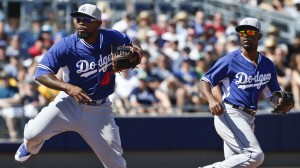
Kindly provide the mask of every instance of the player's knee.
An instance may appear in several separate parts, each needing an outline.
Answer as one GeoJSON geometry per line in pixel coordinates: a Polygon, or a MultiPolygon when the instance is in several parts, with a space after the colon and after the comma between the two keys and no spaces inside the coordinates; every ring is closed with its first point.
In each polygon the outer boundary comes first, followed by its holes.
{"type": "Polygon", "coordinates": [[[253,153],[252,152],[252,157],[251,158],[253,161],[253,166],[257,167],[258,166],[262,164],[264,160],[264,153],[261,151],[253,153]]]}
{"type": "Polygon", "coordinates": [[[26,132],[28,133],[24,133],[24,138],[29,141],[30,141],[34,140],[38,138],[38,134],[37,134],[33,132],[26,132]]]}
{"type": "Polygon", "coordinates": [[[30,129],[27,127],[24,132],[24,138],[29,141],[34,141],[40,138],[41,132],[37,130],[34,130],[30,129]]]}

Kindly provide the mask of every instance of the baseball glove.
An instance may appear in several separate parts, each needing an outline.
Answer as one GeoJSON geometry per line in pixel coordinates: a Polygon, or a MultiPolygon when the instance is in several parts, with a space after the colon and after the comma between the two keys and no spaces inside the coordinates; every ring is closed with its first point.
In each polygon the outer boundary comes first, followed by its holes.
{"type": "Polygon", "coordinates": [[[126,69],[132,69],[136,68],[139,63],[140,65],[142,54],[142,50],[138,47],[132,46],[128,46],[112,45],[111,48],[112,61],[113,71],[116,72],[120,72],[126,69]]]}
{"type": "Polygon", "coordinates": [[[294,98],[292,93],[291,92],[283,91],[277,91],[273,93],[273,96],[277,96],[278,98],[282,98],[281,102],[280,100],[278,104],[277,106],[276,104],[276,106],[272,112],[274,114],[284,114],[290,111],[294,106],[294,98]]]}

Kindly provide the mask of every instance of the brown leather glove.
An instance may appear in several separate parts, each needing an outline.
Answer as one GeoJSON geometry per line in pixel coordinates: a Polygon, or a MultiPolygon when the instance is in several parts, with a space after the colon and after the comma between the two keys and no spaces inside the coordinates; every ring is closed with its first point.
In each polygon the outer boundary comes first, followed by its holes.
{"type": "Polygon", "coordinates": [[[126,46],[112,45],[111,48],[112,61],[113,71],[116,72],[120,72],[126,69],[132,69],[136,68],[138,64],[140,64],[142,56],[142,52],[141,48],[134,46],[126,46]]]}
{"type": "Polygon", "coordinates": [[[272,112],[274,114],[281,114],[279,113],[283,114],[288,112],[293,108],[295,103],[293,95],[291,92],[283,91],[277,91],[273,93],[273,96],[278,96],[276,97],[281,98],[281,101],[279,101],[277,106],[276,106],[272,112]]]}

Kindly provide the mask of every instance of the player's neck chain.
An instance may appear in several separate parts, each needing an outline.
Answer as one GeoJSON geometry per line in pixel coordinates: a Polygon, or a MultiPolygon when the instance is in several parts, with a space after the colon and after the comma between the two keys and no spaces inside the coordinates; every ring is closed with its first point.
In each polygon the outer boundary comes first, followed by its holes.
{"type": "Polygon", "coordinates": [[[257,61],[253,60],[252,59],[252,63],[256,66],[257,66],[257,61]]]}

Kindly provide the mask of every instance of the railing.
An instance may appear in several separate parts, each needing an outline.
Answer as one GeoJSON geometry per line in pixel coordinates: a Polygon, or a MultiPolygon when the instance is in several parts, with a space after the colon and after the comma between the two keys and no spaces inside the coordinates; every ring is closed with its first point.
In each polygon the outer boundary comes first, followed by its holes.
{"type": "MultiPolygon", "coordinates": [[[[186,105],[182,107],[174,106],[172,106],[170,110],[172,110],[164,113],[138,113],[136,108],[135,107],[131,107],[127,108],[127,112],[129,113],[124,114],[120,114],[117,107],[113,105],[113,111],[120,117],[184,117],[188,116],[191,117],[196,116],[194,117],[205,116],[212,116],[209,111],[208,105],[205,104],[201,105],[195,105],[189,104],[191,105],[186,105]],[[178,114],[178,109],[183,109],[183,112],[179,113],[178,114]]],[[[12,141],[16,141],[22,138],[24,125],[26,124],[26,123],[30,118],[24,116],[24,108],[21,107],[23,106],[17,106],[18,110],[23,110],[22,115],[18,115],[18,116],[14,118],[16,126],[17,126],[19,137],[16,139],[11,139],[12,141]]],[[[258,104],[258,115],[261,114],[267,114],[267,113],[271,114],[270,112],[272,108],[272,106],[269,101],[265,100],[261,100],[258,104]]],[[[9,136],[7,128],[5,121],[5,119],[2,115],[2,110],[0,107],[0,139],[9,139],[9,136]]],[[[149,107],[145,107],[143,108],[147,108],[149,107]]]]}

